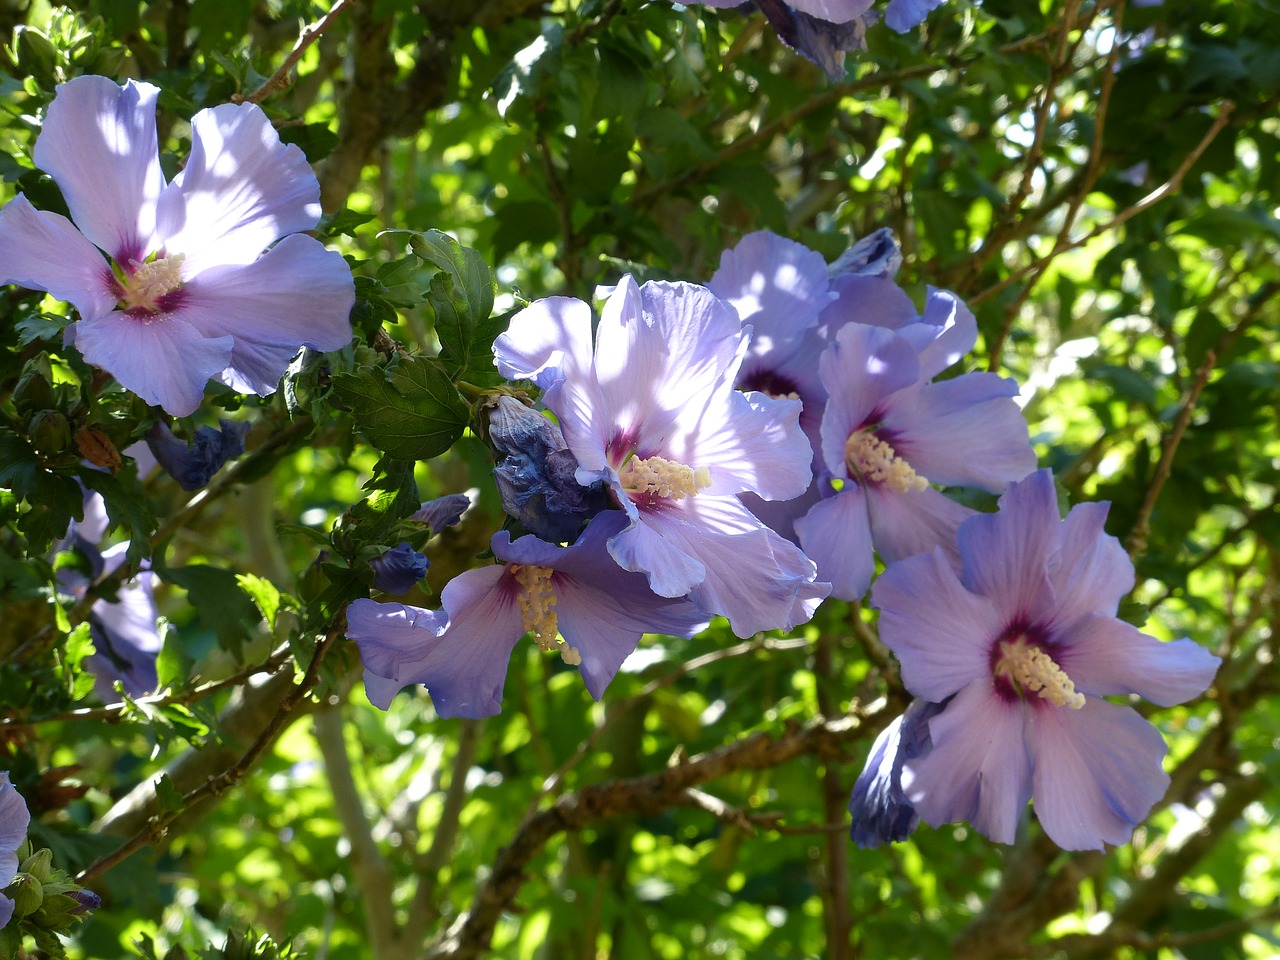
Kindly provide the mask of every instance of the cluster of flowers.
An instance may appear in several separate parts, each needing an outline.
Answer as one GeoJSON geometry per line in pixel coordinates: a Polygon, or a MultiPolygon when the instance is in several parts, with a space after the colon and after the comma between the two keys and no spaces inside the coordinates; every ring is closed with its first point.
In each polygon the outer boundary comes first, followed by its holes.
{"type": "Polygon", "coordinates": [[[751,234],[726,254],[708,285],[622,281],[605,298],[595,333],[589,304],[558,296],[529,305],[494,344],[496,367],[509,380],[533,382],[554,421],[505,393],[491,401],[490,432],[504,506],[523,537],[500,531],[490,545],[499,563],[466,572],[443,588],[441,610],[359,599],[348,609],[348,633],[360,647],[371,699],[383,708],[406,683],[426,684],[441,717],[479,717],[499,712],[509,654],[525,633],[576,666],[597,699],[645,632],[689,637],[720,614],[739,636],[803,624],[826,595],[854,601],[867,594],[878,557],[888,565],[871,592],[883,640],[902,661],[904,684],[918,700],[879,739],[851,800],[854,839],[866,845],[905,838],[921,819],[935,825],[966,819],[993,839],[1011,843],[1019,814],[1031,797],[1049,837],[1071,850],[1122,842],[1166,789],[1162,736],[1133,710],[1102,698],[1132,692],[1166,706],[1197,696],[1212,680],[1219,660],[1188,639],[1162,644],[1116,618],[1119,601],[1133,585],[1133,567],[1116,540],[1104,533],[1105,504],[1079,505],[1062,521],[1051,473],[1038,471],[1012,380],[977,372],[936,379],[969,351],[978,337],[974,316],[953,294],[930,289],[921,313],[892,279],[901,260],[891,233],[879,230],[829,266],[815,251],[768,233],[751,234]],[[938,485],[1003,493],[998,514],[982,515],[943,494],[938,485]]]}

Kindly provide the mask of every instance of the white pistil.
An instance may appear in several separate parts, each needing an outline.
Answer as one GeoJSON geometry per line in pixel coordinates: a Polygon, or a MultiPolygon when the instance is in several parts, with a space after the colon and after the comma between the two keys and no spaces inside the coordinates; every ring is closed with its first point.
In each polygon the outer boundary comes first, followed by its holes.
{"type": "Polygon", "coordinates": [[[1075,690],[1073,682],[1063,669],[1037,645],[1028,642],[1025,637],[1020,636],[1012,641],[1003,641],[1000,645],[1000,658],[994,669],[995,675],[1016,682],[1024,689],[1036,693],[1053,704],[1079,710],[1085,706],[1085,696],[1075,690]]]}
{"type": "Polygon", "coordinates": [[[868,430],[860,430],[850,435],[846,443],[845,454],[849,469],[865,482],[879,483],[899,492],[922,491],[928,488],[928,480],[918,475],[907,461],[898,456],[891,445],[868,430]]]}
{"type": "Polygon", "coordinates": [[[556,597],[552,584],[553,569],[547,567],[511,563],[508,568],[521,588],[517,600],[526,632],[532,633],[539,648],[545,651],[557,651],[566,664],[576,665],[581,663],[581,657],[577,650],[558,638],[558,619],[556,611],[556,597]]]}
{"type": "Polygon", "coordinates": [[[123,310],[142,310],[154,312],[161,297],[179,288],[182,284],[181,268],[185,257],[182,253],[145,263],[131,261],[132,272],[125,277],[121,283],[123,290],[119,303],[123,310]]]}
{"type": "Polygon", "coordinates": [[[624,489],[629,493],[677,500],[696,495],[698,491],[711,485],[711,478],[707,467],[695,468],[657,456],[643,459],[632,456],[619,471],[619,478],[624,489]]]}

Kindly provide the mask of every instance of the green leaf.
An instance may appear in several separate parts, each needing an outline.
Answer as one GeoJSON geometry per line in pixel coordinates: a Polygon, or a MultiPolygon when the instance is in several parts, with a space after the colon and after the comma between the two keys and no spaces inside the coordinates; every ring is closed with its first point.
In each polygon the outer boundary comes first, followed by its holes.
{"type": "Polygon", "coordinates": [[[357,427],[376,448],[398,459],[407,460],[426,460],[444,453],[461,437],[469,418],[469,409],[443,369],[434,361],[421,357],[396,356],[383,368],[373,368],[354,374],[338,374],[333,379],[333,392],[351,408],[357,427]]]}
{"type": "Polygon", "coordinates": [[[455,377],[494,379],[491,349],[493,340],[501,330],[490,322],[494,302],[495,286],[491,271],[479,253],[438,230],[413,235],[410,241],[411,250],[418,258],[439,268],[440,272],[432,279],[427,298],[436,315],[435,330],[441,344],[440,363],[455,377]]]}
{"type": "Polygon", "coordinates": [[[202,624],[216,633],[220,643],[238,657],[246,637],[261,620],[257,608],[241,588],[236,575],[229,571],[202,564],[195,564],[179,568],[159,567],[157,571],[163,580],[188,591],[188,598],[195,607],[202,624]]]}
{"type": "Polygon", "coordinates": [[[182,795],[168,774],[161,774],[160,778],[155,782],[156,797],[161,809],[170,812],[178,812],[184,809],[185,805],[182,795]]]}
{"type": "Polygon", "coordinates": [[[278,613],[281,606],[296,606],[296,602],[286,594],[282,594],[270,580],[251,574],[238,574],[236,578],[244,592],[251,598],[269,625],[274,630],[278,613]]]}
{"type": "Polygon", "coordinates": [[[161,621],[162,645],[156,661],[158,682],[161,689],[168,687],[183,686],[190,678],[194,660],[187,652],[176,631],[168,630],[167,623],[161,621]]]}
{"type": "Polygon", "coordinates": [[[130,537],[126,558],[127,564],[134,565],[150,555],[151,551],[149,539],[156,529],[156,519],[152,509],[152,502],[143,489],[132,469],[114,475],[85,467],[80,472],[81,483],[102,495],[108,516],[114,525],[122,525],[128,528],[130,537]]]}

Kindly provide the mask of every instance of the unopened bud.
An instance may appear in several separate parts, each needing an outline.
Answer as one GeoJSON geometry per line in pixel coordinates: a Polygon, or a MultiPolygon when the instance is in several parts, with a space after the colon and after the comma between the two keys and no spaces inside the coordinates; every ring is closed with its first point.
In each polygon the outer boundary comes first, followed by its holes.
{"type": "Polygon", "coordinates": [[[46,409],[38,412],[31,419],[28,425],[28,435],[36,452],[43,456],[50,457],[63,453],[70,446],[72,437],[70,426],[65,416],[57,410],[46,409]]]}
{"type": "Polygon", "coordinates": [[[15,904],[15,915],[23,917],[36,913],[42,906],[44,901],[44,890],[42,882],[31,874],[20,874],[9,889],[9,895],[15,904]]]}
{"type": "Polygon", "coordinates": [[[50,848],[43,848],[28,857],[19,867],[19,872],[31,875],[42,882],[49,880],[52,875],[52,852],[50,848]]]}

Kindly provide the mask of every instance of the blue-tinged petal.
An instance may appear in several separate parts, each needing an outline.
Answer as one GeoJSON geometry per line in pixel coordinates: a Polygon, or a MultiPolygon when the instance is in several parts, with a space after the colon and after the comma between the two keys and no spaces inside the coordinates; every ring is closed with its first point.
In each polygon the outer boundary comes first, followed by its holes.
{"type": "Polygon", "coordinates": [[[421,503],[420,509],[412,515],[410,519],[425,524],[435,533],[458,523],[471,504],[470,498],[465,494],[452,494],[421,503]]]}
{"type": "Polygon", "coordinates": [[[147,432],[146,443],[156,461],[184,490],[193,491],[204,487],[218,470],[229,460],[243,454],[245,438],[251,427],[250,422],[221,419],[218,428],[206,425],[197,428],[190,442],[177,439],[166,422],[159,421],[147,432]]]}
{"type": "Polygon", "coordinates": [[[840,492],[815,504],[806,515],[795,522],[795,529],[801,546],[816,565],[818,579],[832,584],[831,596],[853,602],[864,596],[874,573],[874,561],[866,495],[861,485],[850,484],[840,492]]]}
{"type": "Polygon", "coordinates": [[[0,282],[16,284],[30,289],[45,290],[58,299],[73,304],[83,320],[93,320],[112,311],[116,303],[111,269],[101,254],[70,221],[60,215],[35,209],[20,193],[0,210],[0,282]]]}
{"type": "Polygon", "coordinates": [[[890,565],[876,581],[871,590],[871,604],[880,610],[879,630],[881,638],[901,663],[903,684],[915,696],[938,703],[980,678],[990,682],[990,646],[1006,626],[993,603],[985,597],[974,595],[964,588],[943,551],[936,549],[930,553],[917,555],[890,565]]]}
{"type": "MultiPolygon", "coordinates": [[[[16,851],[25,839],[30,823],[30,816],[26,803],[11,782],[8,771],[0,771],[0,888],[7,886],[16,875],[19,862],[16,851]]],[[[5,899],[0,896],[0,908],[5,899]]]]}
{"type": "Polygon", "coordinates": [[[6,926],[15,911],[16,904],[4,894],[0,894],[0,928],[6,926]]]}
{"type": "Polygon", "coordinates": [[[955,364],[974,348],[978,333],[976,319],[967,306],[952,292],[930,287],[927,292],[924,310],[920,323],[906,329],[903,334],[912,338],[920,354],[921,380],[928,380],[955,364]]]}
{"type": "Polygon", "coordinates": [[[1027,730],[1035,759],[1033,786],[1035,812],[1049,838],[1065,850],[1103,849],[1103,844],[1122,844],[1130,841],[1132,831],[1167,790],[1170,780],[1160,764],[1167,748],[1159,732],[1131,708],[1089,696],[1081,710],[1039,709],[1027,730]]]}
{"type": "Polygon", "coordinates": [[[893,331],[852,322],[841,329],[820,359],[820,374],[829,396],[821,428],[822,454],[825,466],[836,478],[848,477],[845,449],[850,434],[881,414],[881,405],[895,392],[916,383],[919,376],[919,361],[911,344],[893,331]]]}
{"type": "Polygon", "coordinates": [[[375,576],[374,583],[378,589],[390,594],[397,595],[406,593],[414,587],[426,574],[429,564],[427,557],[412,548],[408,542],[403,542],[370,561],[375,576]]]}
{"type": "Polygon", "coordinates": [[[683,542],[665,537],[666,525],[653,519],[669,513],[682,517],[688,501],[671,501],[646,513],[645,517],[615,535],[609,542],[609,553],[623,570],[645,574],[653,591],[662,597],[684,597],[705,579],[708,570],[702,560],[691,553],[683,542]]]}
{"type": "Polygon", "coordinates": [[[253,392],[264,396],[274,392],[290,361],[303,344],[328,352],[348,345],[352,336],[349,315],[354,302],[354,284],[346,260],[311,237],[296,234],[286,237],[254,263],[211,267],[184,285],[178,315],[208,337],[234,337],[234,347],[218,378],[240,392],[253,392]]]}
{"type": "Polygon", "coordinates": [[[821,68],[833,82],[843,79],[845,54],[850,51],[865,49],[865,23],[861,17],[855,16],[837,23],[796,8],[783,0],[754,0],[755,5],[765,16],[779,38],[783,43],[821,68]]]}
{"type": "Polygon", "coordinates": [[[188,416],[199,406],[207,381],[227,366],[231,358],[233,342],[230,336],[207,338],[181,315],[162,315],[154,319],[136,318],[117,311],[92,321],[78,323],[75,328],[75,343],[87,362],[108,372],[124,387],[174,416],[188,416]]]}
{"type": "MultiPolygon", "coordinates": [[[[97,680],[94,688],[103,701],[114,700],[114,682],[119,680],[128,696],[137,697],[154,692],[158,686],[156,660],[163,644],[157,628],[158,612],[154,596],[154,574],[148,569],[140,572],[118,590],[115,602],[97,599],[92,606],[90,620],[95,652],[88,662],[97,680]]],[[[129,544],[125,542],[115,545],[103,553],[103,572],[109,575],[124,563],[129,544]]]]}
{"type": "Polygon", "coordinates": [[[747,234],[734,248],[723,251],[719,267],[707,285],[714,294],[734,307],[741,321],[752,326],[750,347],[739,378],[740,386],[760,364],[773,366],[780,357],[789,356],[797,347],[807,328],[814,325],[821,310],[835,298],[828,280],[826,263],[822,255],[798,243],[765,230],[747,234]]]}
{"type": "Polygon", "coordinates": [[[120,86],[101,76],[81,76],[59,86],[34,149],[34,161],[57,182],[76,225],[91,241],[121,263],[143,259],[156,249],[155,232],[156,203],[165,184],[159,161],[154,109],[159,88],[131,80],[120,86]]]}
{"type": "Polygon", "coordinates": [[[1055,658],[1079,690],[1098,696],[1119,696],[1133,693],[1161,706],[1171,706],[1191,700],[1204,692],[1212,681],[1221,663],[1219,658],[1188,638],[1171,641],[1161,641],[1142,632],[1130,624],[1110,616],[1090,614],[1075,621],[1067,630],[1055,637],[1055,658]]]}
{"type": "Polygon", "coordinates": [[[1133,564],[1119,541],[1105,532],[1105,521],[1109,511],[1108,502],[1078,504],[1073,506],[1059,528],[1058,549],[1050,556],[1047,571],[1054,595],[1054,607],[1042,616],[1046,628],[1053,632],[1067,628],[1076,618],[1092,613],[1114,617],[1120,602],[1134,586],[1135,576],[1133,564]]]}
{"type": "Polygon", "coordinates": [[[902,769],[906,761],[922,756],[932,749],[928,721],[944,709],[945,705],[916,699],[908,707],[904,714],[894,719],[875,741],[866,764],[853,789],[849,805],[851,817],[851,837],[858,846],[867,849],[884,843],[904,841],[916,828],[920,819],[903,792],[901,782],[902,769]]]}
{"type": "Polygon", "coordinates": [[[668,448],[670,457],[678,462],[707,468],[712,483],[700,495],[733,495],[748,491],[768,500],[789,500],[802,494],[812,482],[812,452],[809,442],[799,427],[801,404],[798,400],[774,399],[759,393],[744,394],[737,391],[724,391],[715,396],[704,408],[702,429],[691,429],[674,436],[668,448]]]}
{"type": "Polygon", "coordinates": [[[976,512],[956,502],[932,488],[900,492],[885,486],[872,484],[866,486],[867,504],[872,538],[876,551],[886,564],[938,548],[959,568],[957,533],[961,524],[976,512]]]}
{"type": "Polygon", "coordinates": [[[844,23],[861,16],[871,7],[873,0],[788,0],[788,5],[798,10],[832,23],[844,23]]]}
{"type": "Polygon", "coordinates": [[[1005,702],[996,694],[989,676],[974,681],[959,692],[951,703],[928,723],[933,750],[904,764],[902,779],[903,791],[922,819],[934,827],[966,820],[978,831],[998,843],[1013,843],[1019,818],[1032,792],[1032,759],[1026,738],[1027,708],[1021,701],[1005,702]]]}
{"type": "Polygon", "coordinates": [[[822,312],[820,323],[832,336],[849,323],[858,323],[893,330],[897,330],[919,321],[919,315],[910,298],[888,277],[845,274],[836,277],[832,282],[832,287],[838,298],[822,312]]]}
{"type": "Polygon", "coordinates": [[[971,517],[960,526],[958,541],[964,566],[964,581],[968,589],[991,599],[1006,617],[1007,622],[1036,619],[1041,612],[1052,609],[1052,589],[1045,574],[1049,560],[1057,545],[1060,522],[1055,485],[1051,471],[1045,469],[1032,474],[1024,480],[1010,485],[1000,499],[998,513],[971,517]]]}
{"type": "Polygon", "coordinates": [[[910,463],[917,473],[938,484],[974,486],[1000,493],[1007,483],[1025,478],[1036,466],[1036,456],[1031,445],[1026,421],[1013,399],[1019,391],[1015,382],[994,374],[977,372],[923,385],[919,390],[905,391],[892,398],[885,428],[892,432],[895,452],[910,463]]]}
{"type": "Polygon", "coordinates": [[[284,235],[313,229],[321,215],[318,181],[299,146],[282,144],[272,123],[257,104],[224,104],[197,112],[191,121],[191,149],[182,171],[163,192],[159,205],[157,229],[169,254],[184,254],[184,275],[191,277],[216,264],[250,264],[272,243],[284,235]]]}
{"type": "Polygon", "coordinates": [[[898,33],[905,33],[917,26],[925,20],[929,12],[937,8],[944,0],[891,0],[885,10],[885,24],[898,33]]]}
{"type": "Polygon", "coordinates": [[[892,280],[902,263],[902,255],[898,241],[891,228],[882,227],[856,241],[829,266],[829,276],[834,279],[846,276],[857,276],[892,280]]]}

